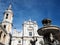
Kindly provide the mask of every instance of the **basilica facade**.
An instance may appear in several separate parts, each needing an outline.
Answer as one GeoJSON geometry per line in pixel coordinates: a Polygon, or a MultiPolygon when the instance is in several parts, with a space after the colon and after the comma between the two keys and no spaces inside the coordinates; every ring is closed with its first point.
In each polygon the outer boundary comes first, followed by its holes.
{"type": "Polygon", "coordinates": [[[32,21],[30,18],[28,21],[24,21],[24,23],[22,25],[22,31],[20,32],[17,31],[16,28],[14,30],[12,34],[12,40],[11,45],[34,45],[32,44],[39,45],[43,45],[44,44],[43,37],[38,35],[37,30],[38,30],[38,26],[36,21],[32,21]],[[31,41],[32,41],[32,42],[31,43],[31,41]]]}

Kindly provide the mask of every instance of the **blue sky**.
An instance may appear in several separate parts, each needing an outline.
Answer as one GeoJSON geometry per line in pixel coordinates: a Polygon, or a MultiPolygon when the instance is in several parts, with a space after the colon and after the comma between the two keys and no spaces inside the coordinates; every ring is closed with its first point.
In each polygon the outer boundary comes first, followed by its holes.
{"type": "Polygon", "coordinates": [[[38,27],[39,25],[39,29],[42,25],[41,20],[45,18],[50,18],[52,20],[52,24],[59,26],[60,26],[60,0],[0,0],[0,21],[4,20],[3,19],[3,14],[4,12],[8,7],[11,1],[12,6],[13,14],[14,12],[13,24],[13,28],[17,28],[18,30],[22,30],[22,25],[25,20],[27,20],[28,21],[31,17],[32,21],[37,21],[38,27]]]}

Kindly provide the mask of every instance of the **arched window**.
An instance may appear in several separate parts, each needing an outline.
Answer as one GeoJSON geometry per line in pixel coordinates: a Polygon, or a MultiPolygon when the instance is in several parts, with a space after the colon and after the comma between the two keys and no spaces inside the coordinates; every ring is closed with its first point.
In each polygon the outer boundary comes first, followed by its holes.
{"type": "Polygon", "coordinates": [[[21,43],[21,40],[19,40],[18,43],[21,43]]]}
{"type": "Polygon", "coordinates": [[[8,14],[6,14],[6,19],[8,19],[8,14]]]}
{"type": "Polygon", "coordinates": [[[4,25],[5,30],[6,29],[6,25],[4,25]]]}

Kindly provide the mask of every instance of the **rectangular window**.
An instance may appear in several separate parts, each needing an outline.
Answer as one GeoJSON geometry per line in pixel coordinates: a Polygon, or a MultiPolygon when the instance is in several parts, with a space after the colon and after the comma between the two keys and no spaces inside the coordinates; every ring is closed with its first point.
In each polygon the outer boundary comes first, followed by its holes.
{"type": "Polygon", "coordinates": [[[32,32],[29,32],[29,36],[32,36],[32,32]]]}

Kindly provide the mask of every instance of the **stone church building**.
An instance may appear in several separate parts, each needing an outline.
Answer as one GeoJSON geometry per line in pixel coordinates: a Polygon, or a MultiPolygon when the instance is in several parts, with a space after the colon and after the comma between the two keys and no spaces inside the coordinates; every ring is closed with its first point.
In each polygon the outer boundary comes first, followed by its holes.
{"type": "Polygon", "coordinates": [[[23,25],[22,26],[22,31],[20,32],[18,32],[15,28],[12,34],[12,35],[11,37],[12,28],[12,24],[13,16],[13,12],[10,4],[7,10],[5,10],[4,15],[3,21],[0,23],[0,45],[32,45],[32,42],[34,42],[34,44],[39,45],[44,44],[43,41],[44,43],[43,38],[43,37],[38,35],[37,30],[38,30],[38,26],[36,21],[32,21],[30,18],[28,21],[24,21],[23,25]]]}
{"type": "MultiPolygon", "coordinates": [[[[13,14],[12,9],[10,4],[7,10],[5,10],[4,15],[3,21],[1,22],[0,23],[0,45],[11,45],[11,34],[12,26],[13,14]]],[[[1,17],[0,16],[0,18],[1,18],[1,17]]]]}
{"type": "Polygon", "coordinates": [[[37,30],[38,30],[38,26],[36,21],[32,21],[30,18],[28,21],[24,21],[23,25],[22,26],[22,31],[20,32],[17,31],[16,28],[14,30],[12,34],[12,40],[11,45],[32,45],[31,42],[31,40],[34,41],[37,39],[37,42],[36,40],[35,45],[39,45],[44,44],[43,37],[38,35],[37,30]]]}

